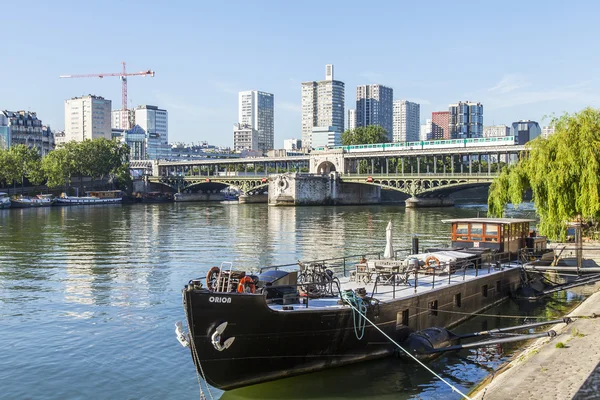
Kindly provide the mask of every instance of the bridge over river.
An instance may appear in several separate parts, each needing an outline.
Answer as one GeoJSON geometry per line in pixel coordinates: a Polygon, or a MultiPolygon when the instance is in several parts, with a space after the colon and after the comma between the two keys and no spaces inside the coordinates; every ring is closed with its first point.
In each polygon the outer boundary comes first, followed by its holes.
{"type": "Polygon", "coordinates": [[[496,177],[504,165],[514,163],[526,153],[525,145],[509,145],[461,146],[438,148],[386,148],[382,145],[371,145],[358,149],[353,146],[343,148],[321,149],[306,155],[225,159],[208,159],[184,161],[131,161],[131,168],[144,171],[146,182],[175,192],[190,191],[217,191],[229,186],[247,193],[254,193],[265,190],[282,174],[308,174],[317,177],[335,173],[337,182],[374,186],[387,190],[394,190],[419,198],[435,197],[439,198],[446,197],[453,192],[468,188],[487,185],[496,177]]]}

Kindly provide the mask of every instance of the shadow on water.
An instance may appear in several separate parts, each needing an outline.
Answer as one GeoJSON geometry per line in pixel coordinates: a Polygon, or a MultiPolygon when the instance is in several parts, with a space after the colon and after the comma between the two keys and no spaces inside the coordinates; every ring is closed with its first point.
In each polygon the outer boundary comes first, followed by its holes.
{"type": "MultiPolygon", "coordinates": [[[[395,357],[390,357],[385,359],[372,361],[279,380],[226,392],[221,396],[221,400],[266,399],[313,399],[334,400],[348,398],[365,398],[381,400],[394,399],[458,399],[462,397],[416,363],[395,357]]],[[[510,300],[483,312],[489,316],[476,316],[452,330],[457,333],[465,333],[533,322],[533,318],[527,321],[526,316],[542,319],[556,319],[565,315],[600,286],[599,284],[554,294],[542,300],[534,302],[510,300]],[[517,319],[510,316],[524,316],[517,319]]],[[[488,375],[497,369],[520,349],[524,347],[526,343],[512,343],[499,348],[481,350],[471,349],[445,354],[429,362],[427,366],[466,394],[488,375]]]]}

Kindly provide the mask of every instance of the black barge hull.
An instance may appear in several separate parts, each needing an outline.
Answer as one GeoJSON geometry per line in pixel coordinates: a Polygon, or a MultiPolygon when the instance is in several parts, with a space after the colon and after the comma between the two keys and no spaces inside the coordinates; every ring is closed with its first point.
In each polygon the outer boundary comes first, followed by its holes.
{"type": "MultiPolygon", "coordinates": [[[[185,289],[183,298],[190,332],[192,356],[200,374],[200,363],[208,384],[220,389],[228,390],[268,381],[391,355],[397,349],[378,331],[367,323],[362,340],[357,340],[351,307],[306,308],[299,304],[294,305],[292,310],[274,310],[267,305],[263,294],[214,293],[204,289],[185,289]],[[225,322],[229,323],[218,341],[220,345],[231,337],[235,338],[230,347],[219,350],[213,338],[216,327],[225,322]]],[[[413,331],[433,327],[450,327],[468,318],[470,313],[475,313],[504,300],[520,286],[520,268],[510,268],[463,282],[390,301],[368,307],[367,317],[381,329],[397,341],[402,341],[413,331]],[[429,309],[432,304],[437,305],[437,312],[429,309]]]]}

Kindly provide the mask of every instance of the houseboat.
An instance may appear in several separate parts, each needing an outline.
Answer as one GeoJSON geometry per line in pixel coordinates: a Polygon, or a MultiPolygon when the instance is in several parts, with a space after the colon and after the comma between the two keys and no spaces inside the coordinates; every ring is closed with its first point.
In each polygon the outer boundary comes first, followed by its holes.
{"type": "Polygon", "coordinates": [[[122,201],[122,191],[118,190],[109,190],[107,191],[94,191],[86,192],[87,196],[69,196],[64,193],[58,198],[56,200],[56,205],[88,205],[111,204],[120,204],[122,201]]]}
{"type": "Polygon", "coordinates": [[[48,207],[53,205],[55,200],[53,198],[42,195],[42,196],[31,197],[27,196],[23,196],[15,197],[10,199],[12,209],[13,208],[25,208],[44,207],[48,207]]]}
{"type": "Polygon", "coordinates": [[[399,350],[384,334],[401,344],[416,332],[435,327],[447,329],[469,318],[472,314],[503,301],[521,286],[522,266],[517,260],[527,238],[528,226],[534,219],[448,219],[452,226],[452,248],[430,249],[424,253],[410,254],[401,259],[356,260],[350,274],[346,274],[349,263],[343,259],[344,274],[337,268],[343,261],[300,263],[296,268],[264,267],[258,275],[233,269],[230,263],[212,268],[206,277],[189,281],[183,290],[183,301],[189,333],[183,333],[181,325],[176,329],[181,343],[189,345],[196,368],[211,386],[227,390],[301,374],[389,356],[399,350]]]}
{"type": "Polygon", "coordinates": [[[7,193],[3,192],[0,192],[0,209],[10,208],[11,207],[11,203],[10,198],[7,193]]]}

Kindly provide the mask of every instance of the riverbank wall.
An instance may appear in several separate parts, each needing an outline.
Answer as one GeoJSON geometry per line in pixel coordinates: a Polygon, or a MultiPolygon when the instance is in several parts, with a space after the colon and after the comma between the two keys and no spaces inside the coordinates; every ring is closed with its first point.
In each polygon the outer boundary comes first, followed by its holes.
{"type": "Polygon", "coordinates": [[[515,400],[536,399],[597,399],[600,392],[600,291],[596,287],[596,291],[568,315],[575,321],[568,325],[560,324],[550,328],[557,332],[557,337],[539,339],[528,346],[525,350],[513,356],[512,360],[490,376],[470,394],[471,399],[500,400],[511,399],[515,400]]]}

